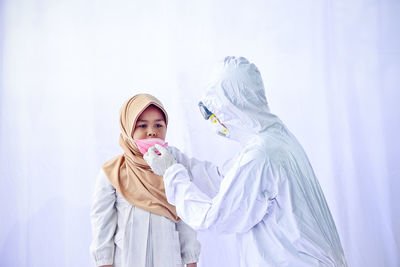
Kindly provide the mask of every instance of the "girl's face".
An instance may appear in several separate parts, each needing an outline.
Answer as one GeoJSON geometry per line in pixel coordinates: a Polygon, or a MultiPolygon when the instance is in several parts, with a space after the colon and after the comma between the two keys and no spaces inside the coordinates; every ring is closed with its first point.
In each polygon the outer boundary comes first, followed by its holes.
{"type": "Polygon", "coordinates": [[[138,139],[159,138],[165,140],[167,130],[165,120],[162,111],[158,108],[153,105],[151,105],[145,109],[139,117],[136,122],[132,136],[134,140],[138,139]]]}

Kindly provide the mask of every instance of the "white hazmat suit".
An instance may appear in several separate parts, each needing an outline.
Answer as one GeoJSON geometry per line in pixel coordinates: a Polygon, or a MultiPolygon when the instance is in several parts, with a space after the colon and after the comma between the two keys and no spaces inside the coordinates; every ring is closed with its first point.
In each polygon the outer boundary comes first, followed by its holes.
{"type": "Polygon", "coordinates": [[[277,116],[270,113],[261,76],[256,66],[243,58],[227,57],[212,84],[202,101],[205,105],[228,129],[230,138],[241,142],[243,147],[238,155],[232,160],[232,167],[224,174],[211,163],[189,158],[174,148],[170,149],[177,162],[168,167],[163,175],[168,202],[176,206],[178,215],[189,225],[197,230],[210,229],[226,233],[236,233],[240,252],[241,266],[252,267],[263,266],[346,266],[344,254],[334,222],[320,186],[307,157],[299,143],[277,116]]]}

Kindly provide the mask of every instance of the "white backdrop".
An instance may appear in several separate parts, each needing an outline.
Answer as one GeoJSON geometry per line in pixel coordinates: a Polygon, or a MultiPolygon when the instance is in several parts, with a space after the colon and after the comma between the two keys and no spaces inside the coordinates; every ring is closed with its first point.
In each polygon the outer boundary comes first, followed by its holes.
{"type": "MultiPolygon", "coordinates": [[[[221,137],[215,136],[197,110],[197,103],[207,83],[213,65],[227,55],[243,55],[257,64],[263,76],[271,108],[292,130],[307,151],[331,208],[350,266],[399,266],[400,218],[400,166],[400,111],[398,102],[400,98],[400,1],[373,1],[342,0],[310,1],[276,1],[268,0],[246,1],[183,1],[157,1],[3,0],[0,4],[0,61],[0,182],[1,223],[0,232],[0,267],[45,266],[93,266],[88,249],[91,237],[89,211],[95,178],[103,162],[121,152],[118,143],[118,111],[124,100],[137,93],[144,92],[153,94],[165,104],[170,116],[167,140],[190,155],[220,163],[229,158],[237,147],[221,137]]],[[[233,236],[215,236],[209,233],[199,233],[202,244],[201,266],[238,266],[233,236]]]]}

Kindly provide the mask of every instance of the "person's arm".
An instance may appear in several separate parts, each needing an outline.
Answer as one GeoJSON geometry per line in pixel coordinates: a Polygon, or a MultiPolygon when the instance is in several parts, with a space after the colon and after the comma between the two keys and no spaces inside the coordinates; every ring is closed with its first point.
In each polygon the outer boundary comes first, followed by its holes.
{"type": "Polygon", "coordinates": [[[200,242],[197,239],[197,235],[196,231],[186,224],[181,220],[176,223],[176,229],[179,233],[179,237],[181,253],[182,263],[188,266],[195,266],[199,259],[201,248],[200,242]]]}
{"type": "Polygon", "coordinates": [[[213,199],[202,192],[195,184],[190,181],[188,172],[182,164],[175,164],[168,168],[164,175],[164,181],[167,198],[170,203],[176,206],[178,216],[196,230],[212,228],[220,232],[233,233],[245,232],[261,221],[268,211],[268,207],[275,196],[275,182],[276,178],[264,152],[256,150],[245,154],[226,175],[221,184],[218,194],[213,199]]]}
{"type": "Polygon", "coordinates": [[[114,258],[114,249],[115,251],[114,237],[117,224],[117,216],[115,206],[116,197],[115,190],[108,180],[106,175],[102,169],[96,181],[96,185],[91,210],[91,219],[93,239],[90,248],[91,254],[95,262],[96,266],[112,266],[114,258]]]}
{"type": "Polygon", "coordinates": [[[220,168],[216,165],[208,161],[202,161],[195,158],[189,157],[176,148],[169,145],[168,149],[175,158],[176,161],[184,166],[188,171],[189,176],[191,181],[202,191],[206,194],[211,197],[215,196],[219,190],[220,184],[224,176],[220,168]]]}

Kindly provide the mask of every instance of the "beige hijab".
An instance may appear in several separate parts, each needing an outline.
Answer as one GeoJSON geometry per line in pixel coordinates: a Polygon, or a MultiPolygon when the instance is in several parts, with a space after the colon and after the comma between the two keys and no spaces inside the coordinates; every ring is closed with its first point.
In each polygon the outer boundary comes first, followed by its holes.
{"type": "Polygon", "coordinates": [[[163,178],[153,173],[131,137],[138,117],[148,106],[153,105],[159,108],[164,113],[166,125],[168,121],[167,113],[159,100],[151,95],[145,94],[138,94],[130,99],[121,107],[120,116],[121,135],[119,140],[120,144],[124,151],[124,154],[118,156],[105,163],[102,167],[111,183],[118,192],[128,201],[132,204],[142,209],[168,218],[175,222],[179,221],[179,217],[177,216],[175,207],[167,202],[164,186],[163,178]]]}

